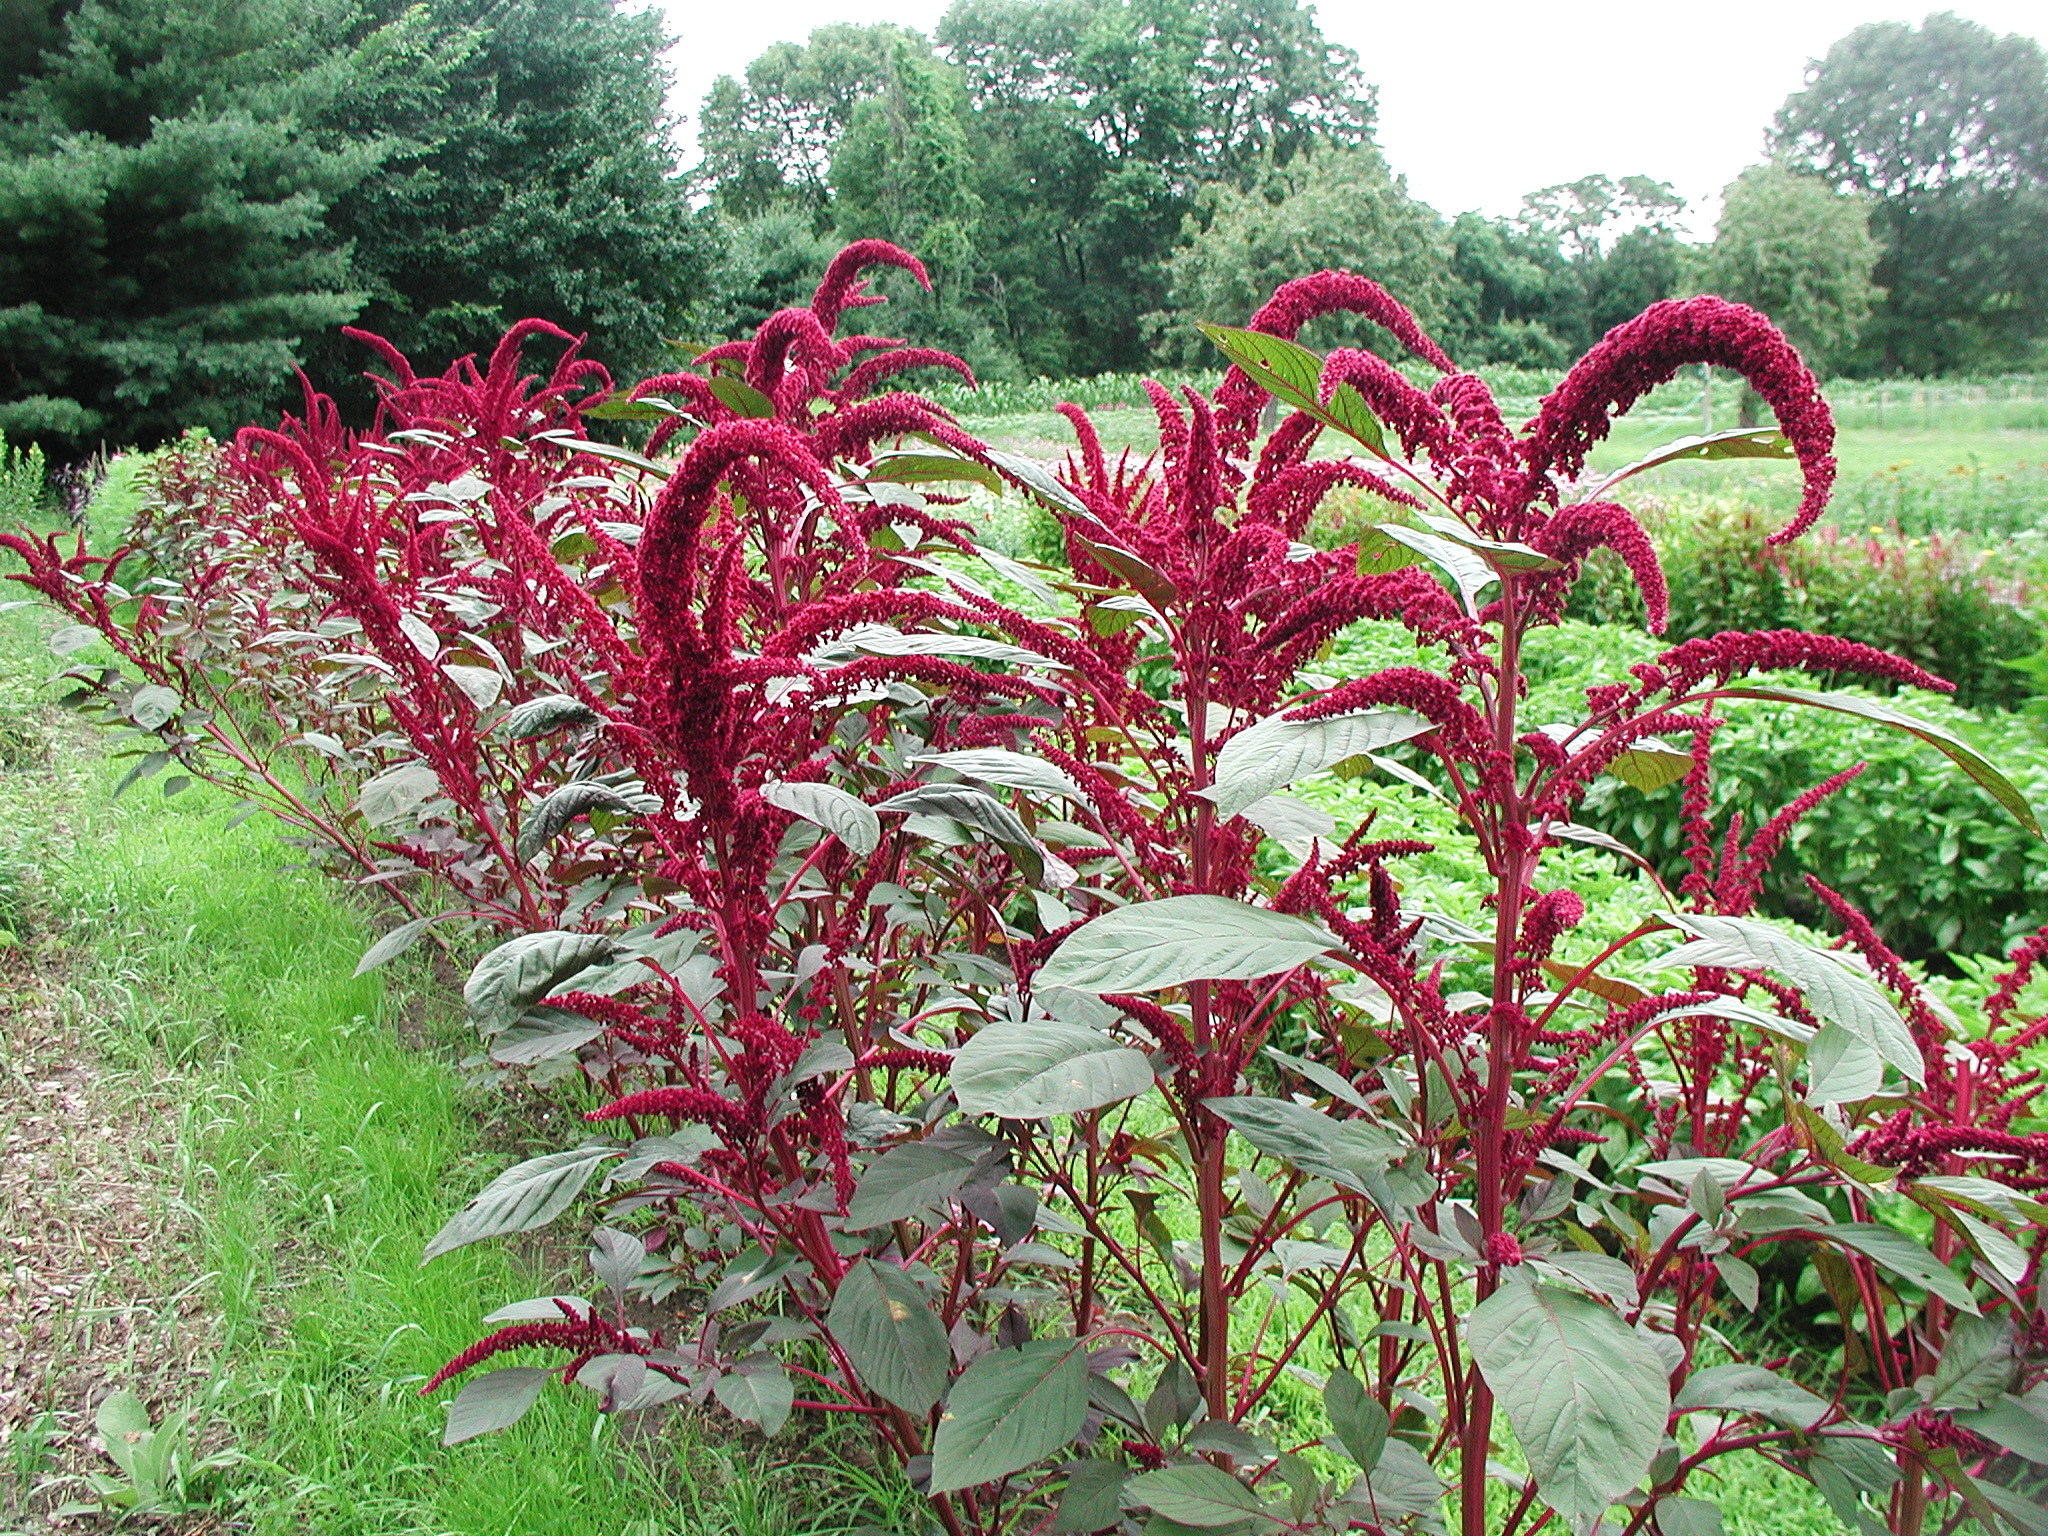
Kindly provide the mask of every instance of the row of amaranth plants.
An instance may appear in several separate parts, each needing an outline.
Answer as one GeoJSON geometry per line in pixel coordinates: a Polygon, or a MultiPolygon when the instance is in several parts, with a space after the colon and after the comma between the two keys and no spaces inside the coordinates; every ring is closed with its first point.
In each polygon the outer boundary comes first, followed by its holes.
{"type": "MultiPolygon", "coordinates": [[[[1713,736],[1735,697],[1879,718],[1934,745],[2038,834],[2026,800],[1970,745],[1885,703],[1785,685],[1788,669],[1945,689],[1918,666],[1858,643],[1786,630],[1694,638],[1592,689],[1576,721],[1526,718],[1524,642],[1558,620],[1589,553],[1616,550],[1661,628],[1665,587],[1652,541],[1583,463],[1614,417],[1684,366],[1738,370],[1775,412],[1806,486],[1789,542],[1826,504],[1832,425],[1810,373],[1759,314],[1711,297],[1657,304],[1582,359],[1521,433],[1376,284],[1335,272],[1288,283],[1245,329],[1212,332],[1233,365],[1213,394],[1152,388],[1161,452],[1110,462],[1078,408],[1075,451],[1058,475],[978,445],[927,399],[870,390],[892,370],[950,359],[839,330],[865,263],[913,259],[871,242],[836,261],[811,306],[623,395],[573,360],[537,391],[517,377],[517,333],[488,368],[419,381],[396,356],[378,431],[350,437],[317,398],[280,432],[247,432],[212,471],[251,552],[218,601],[289,672],[229,640],[179,674],[160,605],[204,565],[159,558],[144,582],[50,542],[15,541],[34,583],[124,655],[84,684],[178,760],[292,790],[284,811],[431,922],[430,890],[518,931],[475,967],[465,1002],[501,1063],[581,1069],[593,1135],[507,1171],[453,1217],[427,1254],[548,1224],[594,1193],[593,1294],[513,1301],[428,1387],[467,1376],[448,1413],[450,1443],[514,1422],[557,1375],[619,1412],[710,1400],[771,1435],[798,1414],[857,1421],[953,1536],[1052,1531],[1715,1532],[1725,1459],[1762,1456],[1810,1480],[1852,1531],[2039,1530],[2048,1459],[2048,1338],[2039,1307],[2048,1155],[2025,991],[2048,937],[2024,943],[1981,1020],[1955,1018],[1831,890],[1832,947],[1756,918],[1754,896],[1798,817],[1847,779],[1851,764],[1754,829],[1708,823],[1713,736]],[[1688,869],[1632,931],[1586,938],[1580,898],[1545,873],[1591,781],[1684,784],[1688,869]],[[1286,789],[1361,759],[1455,805],[1488,870],[1487,932],[1403,904],[1401,863],[1428,848],[1390,823],[1337,827],[1286,789]],[[975,548],[949,502],[975,484],[1020,488],[1059,519],[1070,569],[1041,571],[975,548]],[[1745,1351],[1764,1285],[1812,1272],[1836,1308],[1833,1349],[1745,1351]],[[1366,314],[1438,378],[1426,391],[1369,352],[1307,353],[1290,338],[1333,309],[1366,314]],[[1312,663],[1354,625],[1401,625],[1418,663],[1340,680],[1312,663]],[[1305,537],[1334,486],[1381,496],[1401,517],[1332,552],[1305,537]],[[399,837],[349,823],[406,768],[423,795],[399,837]],[[600,415],[653,421],[644,454],[577,436],[600,415]]],[[[1754,453],[1753,431],[1651,457],[1754,453]]]]}

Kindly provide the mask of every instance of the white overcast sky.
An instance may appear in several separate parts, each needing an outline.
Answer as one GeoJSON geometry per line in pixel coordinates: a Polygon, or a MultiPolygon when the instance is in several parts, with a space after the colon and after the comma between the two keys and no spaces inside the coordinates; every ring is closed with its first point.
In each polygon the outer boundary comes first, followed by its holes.
{"type": "MultiPolygon", "coordinates": [[[[1765,125],[1786,95],[1800,85],[1807,62],[1856,25],[1881,20],[1919,21],[1929,10],[1951,8],[2000,32],[2024,32],[2048,42],[2048,0],[1954,0],[1953,5],[1902,6],[1875,0],[1502,0],[1327,0],[1316,8],[1325,35],[1358,51],[1366,75],[1379,89],[1379,139],[1394,169],[1407,176],[1412,192],[1444,212],[1511,213],[1526,192],[1593,173],[1650,175],[1670,182],[1695,204],[1694,222],[1707,233],[1720,189],[1760,153],[1765,125]]],[[[802,41],[813,28],[833,22],[896,22],[930,32],[948,0],[656,0],[679,42],[668,57],[677,80],[673,100],[692,134],[698,104],[718,74],[735,74],[774,41],[802,41]]]]}

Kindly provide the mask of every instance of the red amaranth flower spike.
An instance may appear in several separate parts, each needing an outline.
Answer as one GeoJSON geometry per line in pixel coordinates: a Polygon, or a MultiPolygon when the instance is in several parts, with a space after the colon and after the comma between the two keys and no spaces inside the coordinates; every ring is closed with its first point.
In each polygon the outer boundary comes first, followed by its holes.
{"type": "Polygon", "coordinates": [[[1791,522],[1768,538],[1774,544],[1790,541],[1811,526],[1825,507],[1835,476],[1832,417],[1814,376],[1784,337],[1759,311],[1712,296],[1661,301],[1613,330],[1571,369],[1528,426],[1523,453],[1531,470],[1539,475],[1577,476],[1592,446],[1608,435],[1612,419],[1689,364],[1710,363],[1741,374],[1771,408],[1799,458],[1805,482],[1805,493],[1791,522]]]}

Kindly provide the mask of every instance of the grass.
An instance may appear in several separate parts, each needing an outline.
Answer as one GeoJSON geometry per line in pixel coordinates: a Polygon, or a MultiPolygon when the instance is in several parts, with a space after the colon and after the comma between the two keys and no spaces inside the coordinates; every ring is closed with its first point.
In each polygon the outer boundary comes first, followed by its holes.
{"type": "MultiPolygon", "coordinates": [[[[97,764],[94,741],[60,744],[69,774],[9,775],[0,791],[16,824],[63,831],[40,836],[50,905],[83,947],[73,986],[108,1082],[146,1084],[167,1099],[178,1187],[165,1196],[186,1218],[188,1246],[156,1284],[164,1294],[199,1283],[204,1379],[175,1387],[129,1380],[156,1408],[203,1407],[202,1442],[227,1445],[244,1459],[222,1480],[221,1500],[255,1536],[482,1536],[543,1531],[571,1536],[822,1536],[886,1516],[855,1469],[790,1467],[822,1451],[792,1435],[770,1446],[706,1430],[686,1408],[656,1431],[600,1418],[586,1393],[551,1391],[515,1430],[444,1450],[438,1440],[446,1392],[419,1398],[425,1376],[476,1338],[484,1312],[550,1287],[545,1265],[502,1245],[477,1245],[419,1267],[421,1247],[468,1194],[518,1155],[507,1142],[557,1145],[568,1125],[485,1125],[512,1107],[465,1085],[450,1064],[461,1045],[452,1007],[419,976],[390,985],[350,975],[372,931],[318,874],[286,868],[290,850],[258,821],[228,830],[226,802],[200,787],[167,801],[150,786],[111,803],[112,770],[97,764]],[[68,780],[74,803],[50,803],[68,780]]],[[[9,672],[41,664],[17,644],[9,672]]]]}

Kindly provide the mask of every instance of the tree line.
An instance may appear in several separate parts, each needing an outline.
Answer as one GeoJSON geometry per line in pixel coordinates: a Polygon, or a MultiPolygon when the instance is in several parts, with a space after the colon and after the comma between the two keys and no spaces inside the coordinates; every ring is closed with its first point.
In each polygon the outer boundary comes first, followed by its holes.
{"type": "MultiPolygon", "coordinates": [[[[717,82],[698,113],[699,164],[681,172],[656,17],[602,0],[0,0],[0,434],[74,455],[97,442],[151,441],[192,423],[223,430],[275,407],[299,364],[330,388],[360,369],[341,324],[377,330],[436,367],[531,313],[590,334],[590,349],[622,371],[647,370],[801,299],[824,254],[851,237],[882,236],[920,252],[933,274],[929,294],[898,282],[890,325],[962,352],[985,376],[1078,375],[1200,360],[1192,319],[1242,319],[1283,279],[1330,265],[1367,272],[1402,294],[1465,362],[1554,366],[1654,299],[1708,289],[1763,306],[1832,372],[1924,374],[2032,365],[2048,332],[2048,62],[2039,44],[1949,15],[1858,28],[1818,61],[1769,127],[1768,158],[1733,183],[1714,239],[1688,241],[1681,198],[1654,178],[1598,174],[1532,193],[1513,216],[1443,215],[1414,197],[1374,143],[1376,96],[1354,53],[1327,40],[1298,0],[957,0],[930,37],[896,25],[829,25],[717,82]]],[[[1328,321],[1320,343],[1371,340],[1328,321]]]]}

